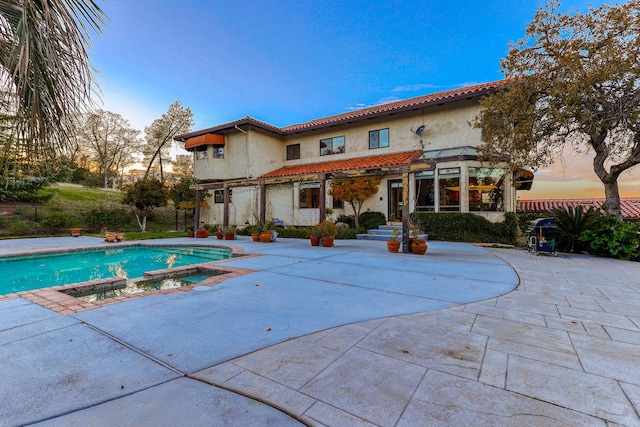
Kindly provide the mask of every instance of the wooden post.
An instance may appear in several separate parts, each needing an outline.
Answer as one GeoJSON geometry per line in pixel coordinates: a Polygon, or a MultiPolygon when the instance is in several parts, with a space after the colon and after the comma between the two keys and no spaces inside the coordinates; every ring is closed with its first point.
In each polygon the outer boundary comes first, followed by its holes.
{"type": "Polygon", "coordinates": [[[319,219],[321,223],[326,217],[326,174],[321,174],[319,178],[320,183],[319,198],[319,219]]]}
{"type": "Polygon", "coordinates": [[[409,173],[406,172],[402,174],[402,197],[403,201],[402,218],[403,233],[402,234],[403,249],[403,253],[409,253],[409,236],[410,232],[409,219],[409,212],[410,208],[409,199],[409,173]]]}
{"type": "Polygon", "coordinates": [[[260,180],[260,195],[259,220],[263,225],[266,221],[266,185],[264,180],[260,180]]]}
{"type": "Polygon", "coordinates": [[[224,186],[223,189],[224,204],[223,223],[223,227],[228,227],[229,225],[229,188],[226,186],[224,186]]]}
{"type": "Polygon", "coordinates": [[[194,228],[194,236],[196,231],[199,227],[200,218],[201,200],[201,196],[200,189],[196,189],[196,203],[193,222],[194,228]]]}

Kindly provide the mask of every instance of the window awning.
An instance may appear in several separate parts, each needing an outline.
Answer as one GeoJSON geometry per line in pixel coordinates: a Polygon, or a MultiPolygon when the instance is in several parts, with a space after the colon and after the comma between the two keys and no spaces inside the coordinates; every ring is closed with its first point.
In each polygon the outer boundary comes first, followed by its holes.
{"type": "Polygon", "coordinates": [[[199,146],[208,145],[224,145],[225,141],[224,134],[204,134],[185,140],[184,144],[186,150],[192,150],[199,146]]]}

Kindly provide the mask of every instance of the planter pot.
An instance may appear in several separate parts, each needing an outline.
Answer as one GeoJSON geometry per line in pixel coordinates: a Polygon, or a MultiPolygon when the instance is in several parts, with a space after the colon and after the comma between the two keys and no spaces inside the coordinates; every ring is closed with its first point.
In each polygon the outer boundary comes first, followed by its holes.
{"type": "Polygon", "coordinates": [[[334,237],[323,237],[322,239],[322,243],[324,247],[333,247],[334,245],[334,237]]]}
{"type": "Polygon", "coordinates": [[[235,234],[233,233],[228,233],[226,234],[225,235],[225,239],[228,240],[234,240],[235,234]]]}
{"type": "Polygon", "coordinates": [[[389,252],[393,253],[397,253],[399,250],[399,249],[401,242],[399,241],[387,241],[387,247],[389,252]]]}
{"type": "Polygon", "coordinates": [[[427,249],[427,245],[426,240],[422,239],[413,239],[413,240],[410,246],[412,252],[416,254],[423,255],[426,253],[427,249]]]}
{"type": "Polygon", "coordinates": [[[216,233],[216,235],[217,239],[222,240],[224,236],[222,232],[220,231],[216,233]]]}
{"type": "Polygon", "coordinates": [[[258,242],[260,239],[260,234],[256,233],[252,233],[251,235],[253,243],[254,242],[258,242]]]}
{"type": "Polygon", "coordinates": [[[269,243],[271,240],[271,232],[269,231],[265,232],[262,232],[260,235],[260,241],[263,243],[269,243]]]}
{"type": "Polygon", "coordinates": [[[197,238],[205,238],[209,236],[209,234],[208,230],[204,229],[202,230],[197,230],[196,233],[197,238]]]}
{"type": "Polygon", "coordinates": [[[190,238],[194,238],[194,231],[189,231],[188,233],[188,237],[190,238]]]}
{"type": "Polygon", "coordinates": [[[319,246],[320,242],[320,238],[317,236],[310,236],[311,246],[319,246]]]}
{"type": "Polygon", "coordinates": [[[79,236],[81,232],[81,228],[71,228],[71,235],[74,237],[79,237],[79,236]]]}
{"type": "Polygon", "coordinates": [[[124,240],[124,235],[123,233],[119,233],[115,235],[115,240],[119,242],[124,240]]]}
{"type": "Polygon", "coordinates": [[[105,238],[106,242],[112,243],[115,242],[116,238],[117,237],[113,234],[106,234],[105,238]]]}

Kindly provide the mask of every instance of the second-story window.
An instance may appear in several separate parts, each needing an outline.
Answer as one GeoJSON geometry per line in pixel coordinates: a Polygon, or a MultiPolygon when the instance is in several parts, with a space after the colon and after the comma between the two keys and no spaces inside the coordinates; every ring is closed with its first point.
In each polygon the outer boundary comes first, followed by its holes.
{"type": "Polygon", "coordinates": [[[224,146],[220,145],[214,145],[213,148],[213,158],[220,158],[220,159],[224,158],[224,146]]]}
{"type": "Polygon", "coordinates": [[[340,136],[338,137],[329,138],[320,140],[320,156],[329,155],[343,153],[345,152],[345,136],[340,136]]]}
{"type": "Polygon", "coordinates": [[[387,128],[385,129],[375,130],[369,132],[369,149],[374,149],[384,147],[389,147],[389,129],[387,128]]]}
{"type": "Polygon", "coordinates": [[[300,159],[300,144],[292,144],[286,146],[286,158],[287,160],[291,160],[300,159]]]}
{"type": "Polygon", "coordinates": [[[206,145],[202,146],[196,147],[195,152],[195,159],[197,160],[206,159],[208,150],[206,145]]]}

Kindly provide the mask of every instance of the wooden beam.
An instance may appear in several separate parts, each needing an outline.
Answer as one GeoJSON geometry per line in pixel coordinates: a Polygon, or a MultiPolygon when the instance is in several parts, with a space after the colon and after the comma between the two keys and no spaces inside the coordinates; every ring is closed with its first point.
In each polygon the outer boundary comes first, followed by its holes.
{"type": "Polygon", "coordinates": [[[223,190],[224,201],[223,222],[223,227],[225,227],[229,226],[229,190],[230,189],[225,186],[223,190]]]}
{"type": "Polygon", "coordinates": [[[196,235],[196,230],[198,230],[200,225],[200,220],[201,198],[201,194],[199,189],[196,189],[196,199],[194,216],[193,220],[194,236],[196,235]]]}
{"type": "Polygon", "coordinates": [[[260,193],[259,197],[260,197],[259,219],[262,224],[264,224],[266,220],[266,185],[264,181],[261,181],[260,186],[260,193]]]}
{"type": "Polygon", "coordinates": [[[326,219],[326,174],[321,174],[319,181],[320,181],[319,208],[319,220],[320,222],[326,219]]]}
{"type": "Polygon", "coordinates": [[[405,172],[402,176],[402,197],[403,201],[402,218],[402,222],[403,230],[402,235],[403,249],[403,253],[409,253],[409,235],[410,229],[409,212],[410,208],[409,195],[409,173],[405,172]]]}

